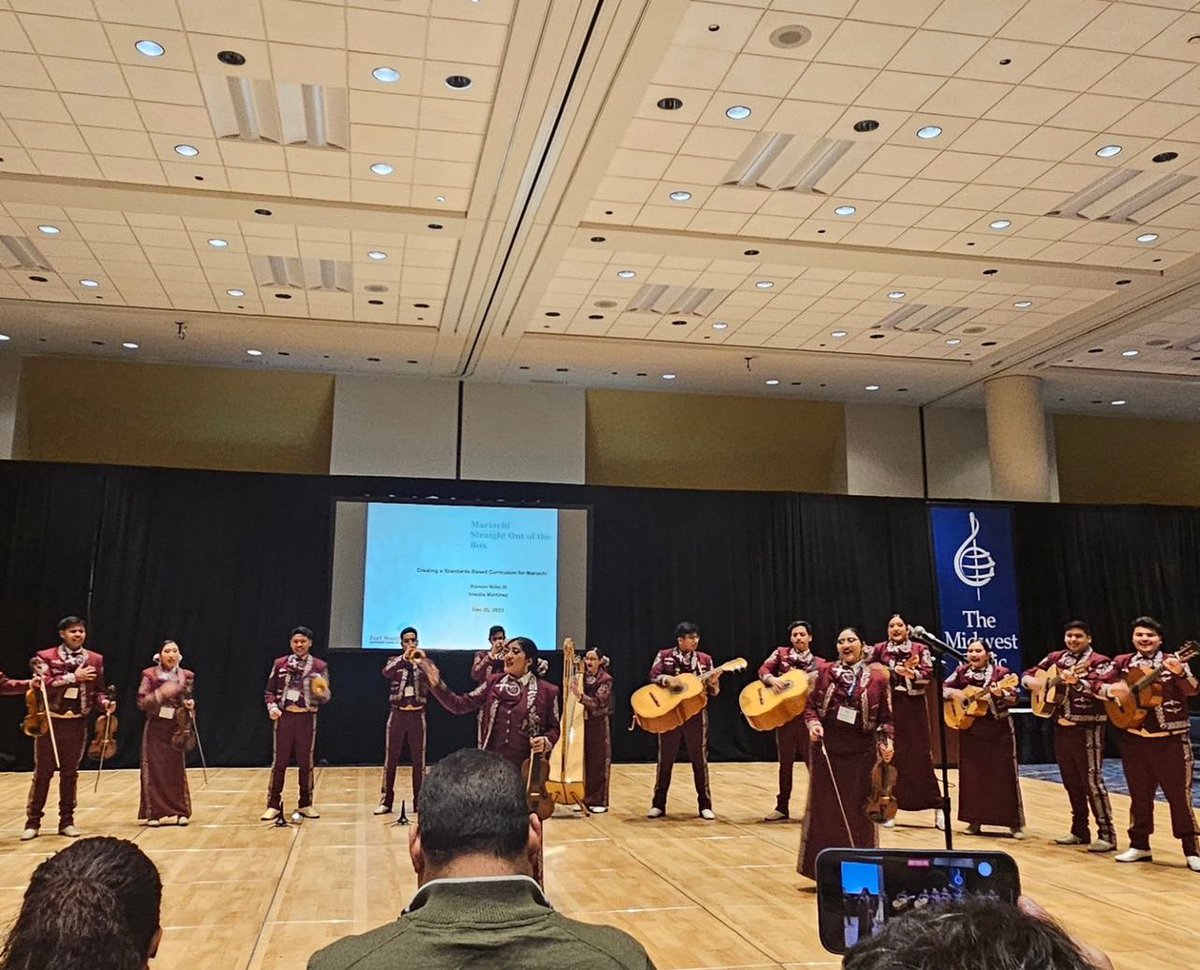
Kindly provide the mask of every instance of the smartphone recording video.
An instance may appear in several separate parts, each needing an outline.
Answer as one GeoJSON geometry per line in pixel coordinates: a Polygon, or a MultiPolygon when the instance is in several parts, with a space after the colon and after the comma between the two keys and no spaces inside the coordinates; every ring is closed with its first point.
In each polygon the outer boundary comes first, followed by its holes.
{"type": "Polygon", "coordinates": [[[831,952],[844,953],[849,947],[879,931],[887,920],[929,906],[952,902],[970,894],[1015,903],[1020,893],[1019,873],[1014,859],[1002,852],[949,852],[945,850],[859,850],[838,848],[821,851],[816,860],[818,899],[818,926],[822,945],[831,952]]]}

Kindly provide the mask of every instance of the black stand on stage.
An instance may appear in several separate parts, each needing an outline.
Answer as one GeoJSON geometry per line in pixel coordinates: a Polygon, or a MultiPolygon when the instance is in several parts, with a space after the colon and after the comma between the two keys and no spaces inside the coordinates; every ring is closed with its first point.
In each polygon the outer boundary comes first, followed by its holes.
{"type": "Polygon", "coordinates": [[[953,850],[953,837],[950,814],[950,804],[948,770],[948,740],[945,719],[941,714],[944,709],[944,687],[945,671],[942,662],[944,658],[951,657],[962,663],[966,663],[966,657],[950,645],[930,634],[921,625],[910,629],[909,638],[928,647],[937,661],[934,679],[936,687],[939,735],[942,756],[940,765],[942,794],[940,811],[942,815],[945,843],[947,851],[953,850]]]}
{"type": "Polygon", "coordinates": [[[398,819],[393,823],[393,827],[398,826],[406,826],[410,824],[410,820],[406,814],[406,804],[404,800],[402,800],[401,808],[398,819]]]}

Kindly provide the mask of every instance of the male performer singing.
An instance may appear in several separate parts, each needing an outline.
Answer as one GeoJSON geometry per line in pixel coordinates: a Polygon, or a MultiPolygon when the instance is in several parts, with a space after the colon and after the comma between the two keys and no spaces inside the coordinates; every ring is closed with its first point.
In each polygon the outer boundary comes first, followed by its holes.
{"type": "Polygon", "coordinates": [[[74,824],[79,766],[87,747],[88,718],[94,708],[111,714],[117,707],[104,696],[103,656],[84,648],[87,632],[85,621],[77,616],[67,616],[57,624],[61,644],[38,652],[33,659],[34,668],[42,671],[49,703],[49,732],[34,739],[35,769],[28,800],[26,826],[21,836],[23,842],[38,837],[51,779],[56,769],[59,773],[59,834],[73,839],[81,834],[74,824]]]}
{"type": "Polygon", "coordinates": [[[299,813],[306,818],[315,819],[321,817],[312,804],[314,756],[318,709],[331,697],[328,668],[324,661],[311,656],[313,633],[308,627],[298,626],[292,632],[290,642],[291,654],[274,660],[264,697],[268,713],[274,724],[274,754],[269,786],[267,808],[261,817],[264,822],[279,818],[282,808],[282,791],[287,767],[294,758],[299,770],[299,813]]]}
{"type": "MultiPolygon", "coordinates": [[[[764,662],[759,669],[760,680],[775,691],[785,690],[787,684],[778,678],[793,670],[800,670],[810,674],[810,682],[815,679],[819,660],[811,653],[812,631],[808,621],[798,620],[789,625],[789,646],[777,648],[764,662]]],[[[789,819],[789,804],[793,786],[794,764],[795,760],[807,761],[809,747],[807,727],[802,716],[798,716],[775,730],[779,760],[779,788],[775,809],[765,817],[764,821],[779,821],[789,819]]]]}
{"type": "MultiPolygon", "coordinates": [[[[705,708],[678,727],[658,735],[659,748],[652,806],[646,817],[657,818],[665,815],[668,794],[674,764],[681,742],[685,743],[692,767],[700,817],[709,820],[716,818],[712,805],[707,766],[707,740],[708,712],[705,708]]],[[[695,624],[685,621],[678,624],[675,631],[676,647],[659,651],[650,671],[649,680],[664,687],[677,688],[681,686],[679,675],[686,673],[703,675],[712,670],[714,665],[711,656],[697,650],[701,633],[695,624]]],[[[719,674],[705,681],[705,689],[711,697],[719,692],[719,674]]]]}
{"type": "Polygon", "coordinates": [[[412,766],[413,811],[417,810],[425,763],[426,722],[425,717],[429,681],[424,669],[419,665],[418,632],[414,627],[405,627],[400,635],[403,654],[387,659],[382,675],[390,681],[389,700],[390,713],[387,721],[384,775],[380,803],[373,813],[377,815],[388,814],[393,810],[395,779],[403,749],[407,745],[412,766]]]}
{"type": "Polygon", "coordinates": [[[1100,669],[1111,663],[1109,658],[1094,651],[1089,628],[1082,620],[1071,620],[1063,628],[1065,650],[1053,651],[1022,675],[1022,683],[1028,690],[1033,688],[1037,671],[1057,670],[1061,683],[1066,685],[1065,700],[1056,717],[1054,736],[1055,753],[1063,785],[1068,794],[1072,817],[1070,832],[1054,840],[1058,845],[1086,845],[1089,852],[1109,852],[1116,848],[1116,838],[1111,805],[1103,776],[1102,765],[1107,717],[1103,703],[1096,695],[1093,681],[1100,669]],[[1092,842],[1089,824],[1089,807],[1096,820],[1097,840],[1092,842]]]}

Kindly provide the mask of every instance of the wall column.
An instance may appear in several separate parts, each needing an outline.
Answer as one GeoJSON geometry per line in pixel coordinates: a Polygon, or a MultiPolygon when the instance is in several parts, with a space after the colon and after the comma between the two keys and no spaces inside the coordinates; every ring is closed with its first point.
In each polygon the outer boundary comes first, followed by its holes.
{"type": "Polygon", "coordinates": [[[13,458],[17,434],[17,417],[22,361],[21,357],[5,353],[0,359],[0,460],[7,460],[13,458]]]}
{"type": "Polygon", "coordinates": [[[989,460],[994,498],[1001,500],[1044,502],[1053,500],[1047,427],[1042,398],[1042,380],[1038,377],[1014,375],[994,378],[984,384],[989,460]]]}

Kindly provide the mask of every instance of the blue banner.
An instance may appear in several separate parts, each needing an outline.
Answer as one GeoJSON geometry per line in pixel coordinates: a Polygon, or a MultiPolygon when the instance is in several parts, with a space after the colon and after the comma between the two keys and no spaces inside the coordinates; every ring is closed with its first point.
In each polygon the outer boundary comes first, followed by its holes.
{"type": "Polygon", "coordinates": [[[937,590],[942,638],[959,652],[963,652],[971,639],[981,639],[1009,671],[1021,671],[1017,582],[1013,551],[1011,511],[1010,507],[987,505],[939,505],[929,507],[936,569],[937,590]]]}

